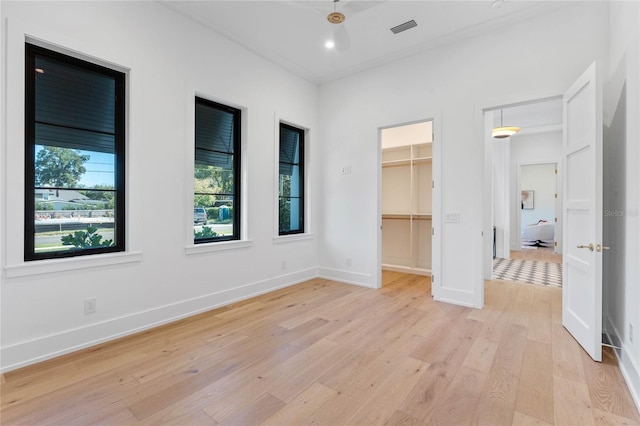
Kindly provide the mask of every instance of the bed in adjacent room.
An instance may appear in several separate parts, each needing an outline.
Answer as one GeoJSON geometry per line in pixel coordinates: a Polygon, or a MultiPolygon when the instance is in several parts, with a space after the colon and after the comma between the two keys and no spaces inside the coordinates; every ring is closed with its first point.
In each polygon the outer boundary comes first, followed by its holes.
{"type": "Polygon", "coordinates": [[[554,242],[555,224],[541,219],[537,223],[525,226],[522,231],[521,236],[521,241],[523,246],[538,247],[554,247],[554,242]]]}

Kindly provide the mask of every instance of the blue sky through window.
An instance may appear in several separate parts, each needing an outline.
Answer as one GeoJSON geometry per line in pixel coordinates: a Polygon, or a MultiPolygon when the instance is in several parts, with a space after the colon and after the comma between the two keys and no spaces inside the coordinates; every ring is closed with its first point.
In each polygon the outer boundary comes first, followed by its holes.
{"type": "MultiPolygon", "coordinates": [[[[87,171],[80,178],[79,186],[84,187],[91,188],[97,185],[107,185],[115,188],[115,155],[111,153],[106,153],[94,151],[76,150],[80,155],[89,155],[90,157],[88,161],[83,164],[87,171]]],[[[39,151],[43,149],[43,145],[36,145],[35,149],[35,153],[37,157],[39,151]]]]}

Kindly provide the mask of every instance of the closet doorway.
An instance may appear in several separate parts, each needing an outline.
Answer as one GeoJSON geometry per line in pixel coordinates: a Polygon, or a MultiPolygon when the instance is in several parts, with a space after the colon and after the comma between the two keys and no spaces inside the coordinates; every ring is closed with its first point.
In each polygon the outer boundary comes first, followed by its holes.
{"type": "Polygon", "coordinates": [[[426,276],[432,276],[432,217],[433,207],[432,196],[433,166],[433,120],[417,122],[381,129],[381,222],[382,226],[381,259],[382,270],[402,272],[426,276]]]}

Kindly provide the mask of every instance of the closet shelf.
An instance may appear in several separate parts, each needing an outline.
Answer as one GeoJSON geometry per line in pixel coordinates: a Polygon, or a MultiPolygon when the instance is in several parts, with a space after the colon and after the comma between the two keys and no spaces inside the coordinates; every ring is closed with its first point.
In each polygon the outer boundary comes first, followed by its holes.
{"type": "Polygon", "coordinates": [[[392,167],[407,166],[411,164],[411,160],[409,159],[403,159],[401,160],[387,160],[382,162],[382,167],[392,167]]]}
{"type": "Polygon", "coordinates": [[[412,214],[406,213],[382,213],[382,219],[402,219],[407,220],[411,219],[416,220],[432,220],[432,215],[424,213],[416,213],[412,214]]]}
{"type": "Polygon", "coordinates": [[[431,163],[432,161],[432,157],[421,157],[417,158],[414,158],[413,160],[414,164],[424,164],[431,163]]]}
{"type": "Polygon", "coordinates": [[[387,213],[383,213],[382,215],[382,219],[402,219],[407,220],[411,218],[411,215],[409,214],[401,214],[403,213],[397,214],[387,213]]]}
{"type": "Polygon", "coordinates": [[[412,215],[414,220],[432,220],[432,214],[421,213],[417,213],[412,215]]]}

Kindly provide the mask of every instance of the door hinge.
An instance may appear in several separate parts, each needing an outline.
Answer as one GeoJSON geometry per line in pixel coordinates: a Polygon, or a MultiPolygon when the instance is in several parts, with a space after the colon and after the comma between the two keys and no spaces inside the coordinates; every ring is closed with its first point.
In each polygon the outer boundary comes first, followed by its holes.
{"type": "Polygon", "coordinates": [[[558,194],[556,192],[555,194],[555,198],[557,199],[558,198],[558,194]]]}
{"type": "Polygon", "coordinates": [[[556,169],[555,168],[554,172],[557,176],[558,173],[558,170],[556,169]]]}
{"type": "Polygon", "coordinates": [[[431,277],[432,283],[435,283],[435,277],[433,274],[431,277]]]}
{"type": "Polygon", "coordinates": [[[557,247],[557,242],[554,242],[554,247],[557,247]]]}
{"type": "Polygon", "coordinates": [[[431,231],[431,235],[434,236],[435,234],[434,228],[432,228],[431,231]]]}
{"type": "Polygon", "coordinates": [[[433,180],[432,181],[432,189],[436,188],[435,187],[435,184],[433,180]]]}
{"type": "Polygon", "coordinates": [[[558,217],[554,218],[554,220],[557,224],[558,221],[558,218],[556,218],[558,217]]]}

